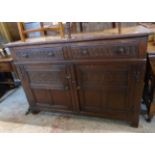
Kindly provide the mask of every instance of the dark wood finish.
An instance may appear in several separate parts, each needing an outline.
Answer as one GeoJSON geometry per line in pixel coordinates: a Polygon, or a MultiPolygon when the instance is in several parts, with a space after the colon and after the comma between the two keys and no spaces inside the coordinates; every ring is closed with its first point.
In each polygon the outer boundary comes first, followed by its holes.
{"type": "Polygon", "coordinates": [[[83,26],[82,22],[79,22],[80,30],[80,32],[83,32],[83,26]]]}
{"type": "Polygon", "coordinates": [[[56,64],[57,65],[51,64],[32,64],[30,65],[24,65],[24,67],[23,69],[25,81],[27,81],[29,83],[28,88],[29,86],[29,90],[33,96],[33,102],[37,104],[35,105],[41,106],[51,107],[54,109],[60,109],[69,110],[69,111],[73,110],[73,105],[71,96],[72,94],[71,89],[69,83],[69,73],[68,69],[66,65],[62,65],[56,64]]]}
{"type": "Polygon", "coordinates": [[[112,28],[116,28],[116,22],[112,22],[112,28]]]}
{"type": "Polygon", "coordinates": [[[147,58],[147,64],[145,78],[145,82],[143,96],[143,102],[146,106],[147,110],[147,117],[148,115],[147,121],[150,122],[151,122],[152,119],[155,114],[155,53],[148,53],[147,58]]]}
{"type": "Polygon", "coordinates": [[[134,127],[138,127],[140,108],[140,103],[142,94],[144,73],[145,71],[146,60],[145,55],[147,44],[147,34],[136,34],[132,35],[127,35],[91,38],[62,40],[50,42],[27,43],[7,45],[10,49],[13,57],[29,102],[31,111],[39,111],[43,110],[48,111],[64,112],[87,115],[98,116],[103,116],[109,118],[124,120],[128,122],[134,127]]]}
{"type": "Polygon", "coordinates": [[[108,112],[109,111],[111,112],[112,110],[116,111],[120,111],[122,110],[123,112],[127,111],[131,108],[132,104],[128,104],[130,101],[132,96],[128,95],[128,92],[131,92],[133,85],[134,80],[133,82],[134,77],[129,81],[128,82],[129,77],[132,77],[132,66],[126,65],[122,66],[121,64],[116,63],[115,66],[114,66],[110,64],[101,64],[77,65],[75,71],[76,69],[77,79],[77,89],[78,89],[80,105],[81,111],[96,112],[102,113],[104,111],[108,112]]]}

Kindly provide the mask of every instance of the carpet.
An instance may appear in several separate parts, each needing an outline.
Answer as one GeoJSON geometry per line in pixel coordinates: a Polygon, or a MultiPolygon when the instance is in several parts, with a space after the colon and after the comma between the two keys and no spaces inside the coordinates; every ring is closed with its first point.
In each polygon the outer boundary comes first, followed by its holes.
{"type": "Polygon", "coordinates": [[[28,108],[28,102],[25,96],[25,94],[22,87],[19,87],[12,93],[0,103],[0,132],[19,133],[71,133],[69,132],[76,133],[78,132],[83,133],[118,133],[122,132],[124,133],[133,132],[140,133],[155,132],[155,118],[153,118],[151,123],[146,122],[143,116],[140,116],[140,120],[139,127],[137,128],[130,127],[126,122],[108,119],[93,117],[81,116],[62,114],[58,113],[46,112],[40,112],[39,114],[35,115],[31,114],[27,115],[24,115],[28,108]]]}

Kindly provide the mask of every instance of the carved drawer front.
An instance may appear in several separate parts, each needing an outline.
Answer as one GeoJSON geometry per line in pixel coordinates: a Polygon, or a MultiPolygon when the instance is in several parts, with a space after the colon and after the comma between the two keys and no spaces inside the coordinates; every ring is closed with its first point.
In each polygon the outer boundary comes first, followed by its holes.
{"type": "Polygon", "coordinates": [[[21,48],[15,49],[15,59],[20,60],[41,60],[56,59],[64,59],[63,48],[61,47],[42,47],[38,48],[34,47],[35,48],[21,48]]]}
{"type": "Polygon", "coordinates": [[[138,57],[138,45],[134,44],[121,43],[117,44],[118,43],[111,45],[113,44],[106,43],[102,43],[104,44],[94,44],[79,46],[72,46],[70,47],[71,53],[71,57],[74,59],[97,58],[119,58],[123,57],[132,58],[138,57]]]}

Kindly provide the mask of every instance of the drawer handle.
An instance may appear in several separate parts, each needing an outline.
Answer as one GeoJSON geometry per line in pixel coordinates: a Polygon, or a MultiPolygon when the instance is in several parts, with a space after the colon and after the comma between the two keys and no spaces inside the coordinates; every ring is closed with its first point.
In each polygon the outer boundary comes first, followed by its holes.
{"type": "Polygon", "coordinates": [[[24,57],[27,58],[29,57],[29,55],[25,53],[21,55],[24,57]]]}
{"type": "Polygon", "coordinates": [[[125,51],[126,50],[122,47],[121,48],[120,46],[119,51],[122,55],[125,51]]]}
{"type": "Polygon", "coordinates": [[[69,80],[70,78],[71,80],[71,76],[69,75],[68,74],[65,78],[69,80]]]}
{"type": "Polygon", "coordinates": [[[52,56],[52,57],[56,55],[52,52],[51,52],[47,54],[49,55],[47,56],[52,56]]]}
{"type": "Polygon", "coordinates": [[[88,51],[87,50],[83,50],[82,53],[84,55],[88,54],[88,51]]]}

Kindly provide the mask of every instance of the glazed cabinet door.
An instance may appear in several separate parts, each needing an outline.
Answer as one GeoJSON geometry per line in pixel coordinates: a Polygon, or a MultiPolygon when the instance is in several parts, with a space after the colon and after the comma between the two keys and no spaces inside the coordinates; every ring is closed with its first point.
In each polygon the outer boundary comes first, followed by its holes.
{"type": "Polygon", "coordinates": [[[129,110],[130,111],[133,107],[134,99],[133,99],[135,80],[133,70],[134,67],[128,64],[123,65],[120,63],[113,64],[109,63],[106,64],[80,64],[75,66],[75,72],[77,79],[77,90],[79,101],[80,111],[84,113],[94,113],[99,114],[110,115],[120,118],[123,116],[126,119],[129,110]]]}
{"type": "Polygon", "coordinates": [[[26,87],[25,91],[30,93],[32,95],[28,95],[29,97],[31,96],[33,104],[32,105],[50,109],[51,108],[54,110],[60,110],[71,111],[73,110],[72,97],[72,93],[71,88],[69,82],[70,77],[69,72],[67,65],[57,64],[27,64],[23,66],[22,71],[24,75],[24,81],[23,85],[26,87]]]}

